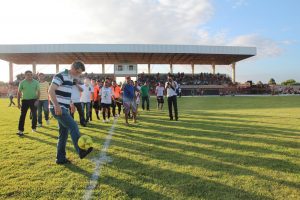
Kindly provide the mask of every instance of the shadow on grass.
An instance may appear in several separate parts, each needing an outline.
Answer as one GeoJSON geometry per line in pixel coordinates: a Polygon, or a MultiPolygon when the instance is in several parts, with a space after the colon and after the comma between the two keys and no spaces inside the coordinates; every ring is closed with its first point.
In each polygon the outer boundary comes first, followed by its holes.
{"type": "Polygon", "coordinates": [[[140,182],[134,185],[126,181],[108,176],[100,181],[103,182],[121,190],[129,196],[129,198],[152,199],[203,199],[271,199],[265,196],[254,194],[243,190],[219,183],[213,180],[206,178],[194,176],[184,173],[174,171],[170,169],[163,169],[156,166],[147,165],[130,159],[117,156],[114,156],[114,162],[108,167],[115,168],[134,177],[140,182]],[[165,192],[157,193],[150,192],[143,185],[154,185],[161,188],[165,192]],[[167,193],[165,197],[163,193],[167,193]]]}

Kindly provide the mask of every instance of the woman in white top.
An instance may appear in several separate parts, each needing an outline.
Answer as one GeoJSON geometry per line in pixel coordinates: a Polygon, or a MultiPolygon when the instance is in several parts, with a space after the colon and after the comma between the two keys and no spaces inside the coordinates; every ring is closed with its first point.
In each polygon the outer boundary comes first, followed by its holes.
{"type": "Polygon", "coordinates": [[[101,104],[103,111],[102,109],[103,118],[103,122],[109,122],[110,120],[110,116],[111,114],[110,109],[112,102],[113,97],[114,99],[114,94],[110,86],[110,84],[108,80],[107,79],[104,83],[104,88],[103,86],[99,94],[101,99],[101,104]],[[107,121],[106,119],[106,113],[108,117],[107,121]]]}

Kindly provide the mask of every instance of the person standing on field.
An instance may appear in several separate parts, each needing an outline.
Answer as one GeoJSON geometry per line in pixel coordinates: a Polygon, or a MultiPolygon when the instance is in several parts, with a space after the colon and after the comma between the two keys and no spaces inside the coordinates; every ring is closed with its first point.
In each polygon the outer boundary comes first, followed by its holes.
{"type": "Polygon", "coordinates": [[[29,108],[30,108],[32,115],[32,122],[31,129],[32,127],[32,132],[36,132],[37,120],[37,106],[39,102],[40,90],[38,81],[33,79],[33,75],[31,71],[30,72],[29,70],[25,72],[25,78],[24,80],[20,82],[17,95],[17,101],[18,99],[17,105],[20,110],[21,108],[21,113],[19,121],[18,132],[17,134],[20,136],[24,136],[24,127],[26,115],[29,108]],[[22,97],[22,101],[20,102],[21,97],[22,97]]]}
{"type": "Polygon", "coordinates": [[[168,107],[170,120],[174,120],[173,119],[172,105],[173,105],[175,114],[175,118],[176,122],[178,119],[178,115],[177,100],[177,95],[176,91],[178,87],[177,82],[172,79],[174,78],[170,75],[168,76],[168,80],[165,84],[165,87],[167,91],[168,107]]]}
{"type": "Polygon", "coordinates": [[[49,106],[48,102],[49,102],[48,96],[49,84],[46,80],[45,82],[45,76],[43,73],[39,73],[38,75],[40,90],[40,96],[38,106],[38,125],[36,126],[41,127],[42,127],[42,111],[44,111],[44,115],[47,125],[49,125],[49,106]]]}
{"type": "Polygon", "coordinates": [[[146,81],[143,86],[142,85],[140,91],[142,98],[142,108],[144,111],[145,107],[145,102],[146,100],[146,105],[147,107],[146,108],[148,112],[150,110],[149,105],[150,107],[149,102],[149,85],[147,81],[146,81]]]}
{"type": "Polygon", "coordinates": [[[157,109],[163,110],[161,109],[163,109],[164,99],[164,89],[165,89],[163,85],[159,82],[157,86],[155,91],[157,98],[157,109]]]}
{"type": "Polygon", "coordinates": [[[71,97],[73,81],[74,78],[78,78],[81,73],[85,70],[85,66],[83,62],[79,61],[74,61],[71,65],[70,69],[68,71],[67,69],[55,75],[53,79],[49,89],[50,105],[50,111],[55,119],[57,119],[58,123],[59,130],[59,134],[57,146],[56,164],[67,164],[71,162],[66,158],[66,144],[69,131],[75,149],[81,159],[87,156],[93,150],[93,146],[86,150],[81,149],[78,145],[78,141],[80,137],[79,129],[77,124],[71,116],[69,110],[70,106],[73,113],[75,109],[73,104],[71,102],[71,97]]]}

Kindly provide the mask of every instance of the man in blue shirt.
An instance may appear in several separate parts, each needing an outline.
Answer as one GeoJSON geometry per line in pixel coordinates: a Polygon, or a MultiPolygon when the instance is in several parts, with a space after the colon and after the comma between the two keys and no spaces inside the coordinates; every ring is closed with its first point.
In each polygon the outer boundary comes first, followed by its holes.
{"type": "Polygon", "coordinates": [[[128,75],[125,79],[127,81],[122,85],[121,92],[122,90],[123,99],[123,103],[125,114],[125,125],[129,125],[128,120],[130,109],[131,108],[133,116],[133,120],[135,124],[136,122],[136,108],[135,95],[135,91],[134,86],[131,81],[131,79],[128,75]]]}

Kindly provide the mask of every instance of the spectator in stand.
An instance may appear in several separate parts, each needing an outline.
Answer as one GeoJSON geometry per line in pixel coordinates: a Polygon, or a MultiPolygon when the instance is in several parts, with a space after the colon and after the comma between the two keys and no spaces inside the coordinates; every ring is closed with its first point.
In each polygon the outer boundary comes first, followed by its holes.
{"type": "Polygon", "coordinates": [[[44,111],[44,115],[47,125],[49,125],[49,101],[48,96],[49,84],[46,80],[45,82],[45,76],[43,73],[39,73],[38,75],[40,91],[40,97],[38,105],[38,125],[36,126],[41,127],[42,127],[42,111],[44,111]]]}
{"type": "Polygon", "coordinates": [[[84,84],[81,86],[83,90],[81,93],[80,103],[81,101],[82,105],[84,114],[85,112],[86,118],[86,122],[89,122],[90,118],[90,98],[92,94],[93,96],[93,89],[91,85],[90,84],[90,80],[89,78],[85,78],[84,80],[84,84]]]}
{"type": "Polygon", "coordinates": [[[25,80],[21,81],[19,85],[17,97],[18,101],[18,108],[21,109],[21,113],[19,121],[18,132],[17,134],[20,136],[24,136],[24,132],[23,134],[24,128],[25,120],[28,109],[30,108],[30,109],[32,113],[32,124],[31,129],[32,127],[32,132],[36,132],[37,120],[37,106],[39,102],[40,92],[39,83],[38,81],[33,79],[33,75],[31,71],[26,71],[25,74],[25,80]],[[22,98],[22,105],[20,102],[21,96],[22,98]]]}
{"type": "Polygon", "coordinates": [[[145,107],[145,100],[146,102],[146,107],[148,112],[150,110],[149,99],[149,84],[147,80],[142,87],[141,85],[140,93],[141,91],[142,101],[142,108],[144,111],[145,107]]]}
{"type": "MultiPolygon", "coordinates": [[[[84,128],[86,125],[86,121],[84,117],[84,114],[82,105],[80,101],[80,94],[83,90],[80,85],[78,80],[76,79],[74,79],[73,82],[71,97],[71,101],[74,105],[79,115],[80,123],[84,128]]],[[[73,119],[74,119],[74,113],[73,111],[72,113],[70,108],[70,112],[73,119]]]]}
{"type": "Polygon", "coordinates": [[[176,90],[178,87],[177,82],[173,80],[172,74],[168,76],[168,80],[165,84],[165,87],[167,91],[168,104],[169,114],[170,120],[173,120],[172,106],[173,104],[175,115],[175,119],[177,122],[178,118],[178,114],[177,101],[177,97],[176,90]]]}
{"type": "Polygon", "coordinates": [[[155,93],[157,97],[157,109],[163,110],[161,109],[163,109],[164,99],[164,89],[165,89],[163,85],[159,82],[156,88],[155,93]]]}

